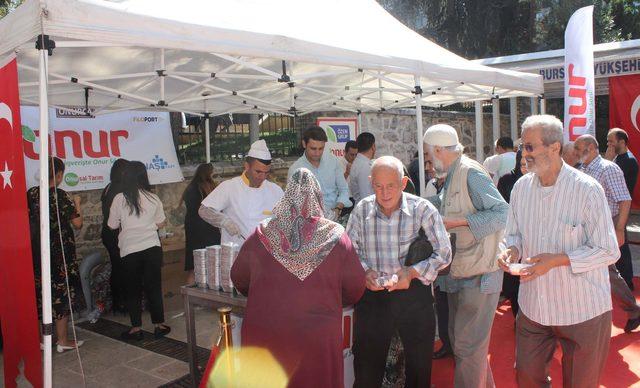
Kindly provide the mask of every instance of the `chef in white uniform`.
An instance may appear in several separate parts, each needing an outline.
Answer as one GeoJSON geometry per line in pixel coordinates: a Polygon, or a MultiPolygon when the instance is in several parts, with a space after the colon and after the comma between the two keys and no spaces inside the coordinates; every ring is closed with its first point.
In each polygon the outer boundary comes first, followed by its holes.
{"type": "Polygon", "coordinates": [[[259,140],[253,143],[244,163],[244,170],[243,175],[224,181],[203,200],[199,209],[199,215],[207,222],[221,229],[221,244],[232,242],[242,245],[246,239],[264,219],[271,216],[273,207],[283,197],[283,190],[276,184],[266,179],[271,169],[271,155],[264,140],[259,140]]]}

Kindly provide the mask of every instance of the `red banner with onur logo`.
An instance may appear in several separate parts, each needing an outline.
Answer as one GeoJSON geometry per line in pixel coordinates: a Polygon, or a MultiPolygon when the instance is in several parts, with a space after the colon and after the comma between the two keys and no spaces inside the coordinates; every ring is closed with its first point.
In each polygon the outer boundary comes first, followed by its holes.
{"type": "Polygon", "coordinates": [[[4,386],[9,388],[16,387],[16,379],[22,374],[35,387],[41,387],[43,383],[34,279],[26,198],[26,193],[18,87],[17,61],[13,58],[7,63],[0,63],[0,139],[0,216],[0,318],[3,340],[4,386]]]}
{"type": "MultiPolygon", "coordinates": [[[[609,108],[609,112],[610,128],[621,128],[627,132],[629,139],[628,148],[633,153],[636,158],[640,157],[640,75],[630,75],[609,78],[609,93],[610,97],[609,108]]],[[[633,208],[640,208],[640,184],[636,184],[633,195],[633,208]]]]}

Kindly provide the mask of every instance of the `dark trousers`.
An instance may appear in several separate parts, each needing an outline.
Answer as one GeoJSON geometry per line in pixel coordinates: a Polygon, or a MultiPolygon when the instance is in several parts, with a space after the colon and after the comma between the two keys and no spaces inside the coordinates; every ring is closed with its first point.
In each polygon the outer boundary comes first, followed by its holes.
{"type": "Polygon", "coordinates": [[[440,287],[436,287],[434,290],[436,306],[437,316],[438,334],[441,341],[445,349],[452,349],[448,331],[448,322],[449,310],[447,297],[447,293],[440,290],[440,287]]]}
{"type": "MultiPolygon", "coordinates": [[[[615,264],[620,274],[627,284],[631,290],[634,290],[633,281],[632,283],[633,274],[632,259],[629,244],[630,243],[626,242],[620,248],[621,256],[619,260],[615,264]]],[[[625,241],[628,241],[627,231],[625,229],[625,241]]]]}
{"type": "Polygon", "coordinates": [[[402,342],[405,354],[405,387],[430,387],[432,355],[435,332],[435,321],[431,289],[417,280],[413,280],[409,289],[400,291],[383,291],[373,292],[367,289],[361,300],[355,305],[354,324],[354,344],[353,349],[355,382],[353,387],[360,388],[380,387],[382,383],[387,355],[392,337],[397,331],[402,342]]]}
{"type": "Polygon", "coordinates": [[[611,329],[611,310],[594,318],[578,324],[563,326],[545,326],[532,321],[521,313],[517,316],[516,329],[516,352],[517,378],[518,386],[522,388],[535,388],[552,386],[547,380],[549,374],[549,366],[556,348],[556,343],[560,343],[562,350],[562,386],[566,388],[596,388],[605,364],[609,348],[611,329]]]}
{"type": "Polygon", "coordinates": [[[151,316],[152,323],[157,324],[164,322],[164,317],[161,280],[162,248],[157,246],[141,251],[132,253],[122,258],[123,267],[126,291],[126,306],[130,316],[132,327],[139,327],[142,325],[141,316],[141,309],[142,293],[143,289],[147,299],[151,316]]]}
{"type": "Polygon", "coordinates": [[[516,318],[519,310],[518,296],[519,292],[520,278],[519,276],[515,276],[508,273],[504,273],[503,282],[502,292],[505,297],[510,301],[513,314],[516,318]]]}
{"type": "Polygon", "coordinates": [[[640,307],[637,303],[635,297],[625,281],[621,276],[616,266],[612,264],[609,267],[609,274],[611,290],[614,301],[627,313],[628,319],[635,319],[640,317],[640,307]]]}
{"type": "Polygon", "coordinates": [[[111,230],[108,228],[103,228],[101,236],[103,244],[108,252],[111,264],[110,286],[112,299],[113,309],[114,311],[122,308],[125,303],[125,294],[123,274],[123,264],[118,245],[118,231],[111,230]]]}

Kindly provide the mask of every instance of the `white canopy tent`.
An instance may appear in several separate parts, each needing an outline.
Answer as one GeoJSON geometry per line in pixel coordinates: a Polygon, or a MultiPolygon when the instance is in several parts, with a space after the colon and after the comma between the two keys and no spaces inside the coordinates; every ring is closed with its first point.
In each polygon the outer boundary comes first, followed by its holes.
{"type": "MultiPolygon", "coordinates": [[[[452,54],[401,24],[373,0],[335,0],[313,1],[289,0],[228,0],[224,1],[186,0],[171,2],[147,0],[28,0],[0,21],[0,58],[17,55],[22,104],[39,105],[41,110],[41,189],[47,188],[48,130],[47,106],[89,108],[93,115],[136,109],[153,109],[185,112],[203,116],[237,113],[275,112],[287,115],[302,115],[315,111],[375,111],[405,107],[416,107],[418,140],[422,135],[422,105],[435,106],[465,101],[540,95],[543,89],[541,76],[486,67],[452,54]]],[[[43,272],[43,293],[48,293],[48,223],[41,224],[43,272]]],[[[45,337],[45,387],[51,384],[51,336],[45,337]]],[[[41,198],[42,220],[48,220],[48,196],[41,198]]],[[[50,306],[43,302],[44,324],[51,323],[50,306]]],[[[419,157],[423,165],[422,141],[418,141],[419,157]]],[[[420,170],[420,187],[424,187],[424,172],[420,170]]]]}
{"type": "Polygon", "coordinates": [[[50,105],[85,105],[85,88],[90,88],[89,103],[100,113],[119,109],[146,108],[153,105],[177,111],[214,114],[254,110],[287,113],[294,105],[298,114],[327,109],[372,111],[414,105],[415,76],[420,76],[424,105],[434,106],[463,101],[540,94],[542,84],[538,76],[490,68],[466,60],[447,51],[401,24],[373,0],[329,1],[316,2],[287,0],[270,1],[248,0],[225,1],[187,0],[179,2],[162,2],[146,0],[112,1],[28,0],[0,23],[0,54],[18,50],[21,90],[25,103],[33,102],[38,93],[38,61],[33,39],[43,32],[56,42],[49,65],[50,105]]]}

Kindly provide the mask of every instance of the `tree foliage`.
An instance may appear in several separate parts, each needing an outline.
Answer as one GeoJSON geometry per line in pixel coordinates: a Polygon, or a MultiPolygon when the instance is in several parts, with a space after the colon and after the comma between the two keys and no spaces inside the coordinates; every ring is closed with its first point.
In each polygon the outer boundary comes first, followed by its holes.
{"type": "Polygon", "coordinates": [[[23,2],[23,0],[0,0],[0,18],[4,17],[4,16],[10,12],[23,2]]]}
{"type": "Polygon", "coordinates": [[[621,36],[621,38],[627,40],[640,38],[640,1],[636,0],[611,0],[611,15],[615,26],[619,27],[621,36]]]}
{"type": "Polygon", "coordinates": [[[594,43],[640,38],[640,1],[635,0],[462,0],[379,0],[381,5],[405,24],[453,52],[468,58],[488,57],[562,48],[564,44],[564,31],[569,18],[578,8],[594,4],[594,43]]]}

